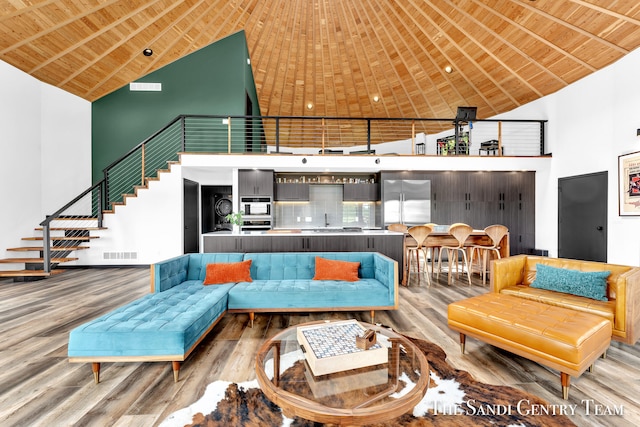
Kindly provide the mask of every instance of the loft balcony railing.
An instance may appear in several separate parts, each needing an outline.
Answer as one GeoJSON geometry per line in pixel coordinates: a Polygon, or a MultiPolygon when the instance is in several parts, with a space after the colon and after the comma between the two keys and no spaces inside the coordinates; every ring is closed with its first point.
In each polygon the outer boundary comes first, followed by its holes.
{"type": "Polygon", "coordinates": [[[469,156],[487,154],[515,156],[542,156],[545,149],[545,120],[478,120],[470,123],[456,122],[452,119],[361,118],[251,116],[180,115],[104,169],[105,177],[42,222],[44,244],[43,248],[44,270],[50,272],[56,257],[71,252],[81,238],[88,238],[86,229],[102,227],[102,212],[123,201],[126,195],[133,194],[136,188],[145,185],[148,179],[157,177],[159,171],[168,169],[171,162],[178,161],[180,153],[226,153],[328,155],[342,154],[355,155],[460,155],[469,156]],[[54,236],[56,247],[51,248],[52,231],[63,230],[68,236],[54,236]]]}

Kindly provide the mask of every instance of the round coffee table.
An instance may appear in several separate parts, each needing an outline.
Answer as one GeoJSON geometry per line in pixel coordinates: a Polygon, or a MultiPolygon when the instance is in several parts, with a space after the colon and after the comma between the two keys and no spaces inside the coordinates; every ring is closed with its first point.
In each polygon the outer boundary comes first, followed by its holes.
{"type": "Polygon", "coordinates": [[[297,416],[317,422],[345,425],[362,425],[390,420],[410,411],[420,402],[427,390],[429,381],[429,367],[425,355],[408,339],[388,329],[361,322],[365,329],[373,329],[377,335],[377,342],[388,348],[388,363],[318,376],[314,376],[297,340],[297,328],[321,324],[327,322],[311,322],[288,328],[265,342],[258,351],[255,368],[258,382],[265,395],[289,417],[297,416]]]}

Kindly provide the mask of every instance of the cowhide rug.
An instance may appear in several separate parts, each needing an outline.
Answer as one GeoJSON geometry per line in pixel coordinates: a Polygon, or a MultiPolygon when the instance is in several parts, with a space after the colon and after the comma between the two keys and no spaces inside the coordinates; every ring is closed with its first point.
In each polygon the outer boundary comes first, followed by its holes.
{"type": "MultiPolygon", "coordinates": [[[[427,341],[410,338],[426,354],[430,368],[430,381],[427,393],[411,414],[407,414],[377,426],[534,426],[575,426],[565,415],[553,415],[553,405],[529,393],[510,387],[485,384],[474,380],[468,372],[454,369],[446,363],[446,353],[438,346],[427,341]]],[[[162,422],[161,427],[205,426],[209,427],[220,426],[228,427],[263,426],[285,427],[320,426],[320,424],[300,418],[290,419],[283,415],[279,407],[270,402],[261,391],[256,380],[238,384],[222,381],[216,381],[208,386],[203,397],[193,404],[172,414],[162,422]]],[[[292,364],[289,370],[304,369],[300,361],[292,364]]]]}

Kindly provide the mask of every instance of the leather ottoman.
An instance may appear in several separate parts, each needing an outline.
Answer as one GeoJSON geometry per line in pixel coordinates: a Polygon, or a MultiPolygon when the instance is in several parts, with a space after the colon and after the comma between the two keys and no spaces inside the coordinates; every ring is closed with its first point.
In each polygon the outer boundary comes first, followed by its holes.
{"type": "Polygon", "coordinates": [[[578,376],[591,367],[597,358],[604,354],[610,343],[611,337],[611,322],[603,317],[508,295],[490,293],[455,302],[448,306],[448,324],[451,329],[460,332],[461,349],[464,354],[465,339],[467,335],[549,367],[561,371],[562,397],[567,400],[570,383],[570,376],[578,376]]]}

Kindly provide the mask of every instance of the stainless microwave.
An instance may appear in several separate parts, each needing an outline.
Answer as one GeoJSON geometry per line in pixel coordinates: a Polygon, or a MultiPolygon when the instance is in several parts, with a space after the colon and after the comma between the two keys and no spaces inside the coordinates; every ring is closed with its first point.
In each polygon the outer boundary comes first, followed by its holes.
{"type": "Polygon", "coordinates": [[[271,198],[267,197],[242,197],[241,200],[240,208],[244,213],[244,217],[261,216],[271,216],[271,204],[272,206],[271,198]]]}

